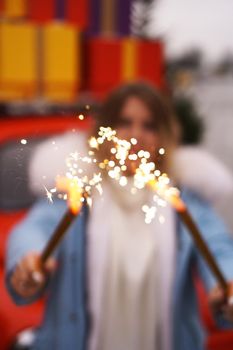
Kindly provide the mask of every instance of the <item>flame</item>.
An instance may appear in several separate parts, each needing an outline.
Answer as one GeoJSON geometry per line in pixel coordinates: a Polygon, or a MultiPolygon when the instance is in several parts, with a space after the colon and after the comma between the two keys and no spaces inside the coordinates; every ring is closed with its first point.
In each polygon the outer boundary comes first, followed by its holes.
{"type": "Polygon", "coordinates": [[[171,195],[168,199],[168,203],[169,201],[171,205],[179,212],[184,212],[186,210],[186,206],[180,197],[175,195],[171,195]]]}
{"type": "MultiPolygon", "coordinates": [[[[58,177],[57,182],[57,189],[66,194],[59,194],[58,197],[68,201],[68,204],[72,212],[78,214],[85,199],[90,206],[92,202],[92,191],[95,187],[101,195],[102,191],[101,185],[103,171],[111,178],[117,181],[120,186],[126,186],[128,182],[127,173],[128,166],[130,166],[130,171],[134,173],[133,180],[134,178],[133,186],[131,190],[131,194],[148,186],[152,188],[155,193],[154,202],[159,206],[165,206],[168,201],[177,211],[185,211],[185,205],[182,201],[179,195],[179,191],[175,188],[170,186],[170,181],[167,175],[160,172],[155,163],[150,160],[151,156],[150,152],[138,149],[136,153],[133,146],[137,144],[137,140],[132,137],[129,141],[118,138],[115,130],[108,127],[100,127],[97,137],[92,136],[89,140],[89,147],[88,156],[82,156],[77,152],[70,153],[69,157],[65,160],[68,170],[65,177],[58,177]],[[95,153],[99,151],[99,146],[106,142],[111,142],[110,147],[110,159],[101,159],[98,163],[95,153]],[[81,162],[86,163],[96,163],[95,172],[99,167],[102,171],[99,173],[92,172],[91,178],[84,168],[80,168],[81,162]]],[[[146,223],[149,223],[155,215],[156,207],[144,206],[144,211],[146,215],[146,223]]],[[[165,149],[161,147],[158,152],[161,156],[165,153],[165,149]]],[[[52,190],[46,192],[48,198],[52,199],[52,190]]]]}
{"type": "Polygon", "coordinates": [[[169,203],[179,212],[183,212],[187,209],[185,204],[180,197],[180,193],[178,189],[174,187],[170,187],[168,184],[161,181],[161,178],[168,178],[166,174],[163,174],[163,175],[159,177],[159,180],[155,179],[148,181],[148,186],[154,191],[162,198],[169,203]]]}
{"type": "Polygon", "coordinates": [[[83,195],[82,188],[78,185],[77,181],[73,178],[70,179],[66,177],[58,177],[56,183],[58,189],[63,192],[66,192],[67,194],[68,205],[70,209],[74,214],[78,214],[80,212],[82,205],[82,201],[83,195]]]}

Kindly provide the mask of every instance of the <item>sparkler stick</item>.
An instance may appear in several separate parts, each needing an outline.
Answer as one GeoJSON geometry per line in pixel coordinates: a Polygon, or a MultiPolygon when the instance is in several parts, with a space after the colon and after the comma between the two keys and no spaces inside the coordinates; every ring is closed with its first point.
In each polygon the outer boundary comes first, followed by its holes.
{"type": "Polygon", "coordinates": [[[78,215],[80,211],[82,206],[81,201],[82,197],[84,200],[82,191],[78,185],[74,180],[70,180],[66,178],[58,178],[57,185],[59,189],[68,192],[68,202],[69,208],[64,215],[55,230],[43,251],[41,255],[41,261],[43,265],[47,260],[53,253],[65,235],[68,229],[78,215]]]}
{"type": "Polygon", "coordinates": [[[177,190],[172,192],[173,188],[167,189],[167,193],[163,188],[159,193],[158,186],[158,185],[155,181],[151,181],[150,185],[153,189],[158,190],[158,193],[168,201],[175,209],[182,221],[188,229],[188,230],[200,252],[205,261],[215,277],[219,284],[227,295],[228,287],[227,282],[214,257],[203,238],[187,207],[178,194],[177,190]]]}
{"type": "Polygon", "coordinates": [[[53,253],[65,235],[68,229],[74,220],[77,216],[77,214],[68,209],[61,220],[53,233],[51,238],[44,249],[41,255],[41,261],[43,265],[47,260],[53,253]]]}
{"type": "Polygon", "coordinates": [[[176,209],[177,212],[181,219],[188,229],[195,243],[204,259],[215,277],[219,284],[223,289],[226,294],[228,289],[228,284],[214,257],[210,251],[207,245],[203,239],[201,234],[190,213],[185,205],[184,206],[182,210],[180,210],[176,209]]]}

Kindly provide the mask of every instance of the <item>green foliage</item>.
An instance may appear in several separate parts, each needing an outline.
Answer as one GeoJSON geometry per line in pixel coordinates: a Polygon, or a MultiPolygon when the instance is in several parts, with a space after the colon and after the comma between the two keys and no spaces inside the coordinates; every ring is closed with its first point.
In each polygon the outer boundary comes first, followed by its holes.
{"type": "Polygon", "coordinates": [[[179,123],[181,127],[181,143],[188,145],[193,144],[197,144],[201,142],[204,131],[204,125],[203,120],[199,114],[196,108],[192,99],[184,96],[174,97],[174,110],[179,123]]]}

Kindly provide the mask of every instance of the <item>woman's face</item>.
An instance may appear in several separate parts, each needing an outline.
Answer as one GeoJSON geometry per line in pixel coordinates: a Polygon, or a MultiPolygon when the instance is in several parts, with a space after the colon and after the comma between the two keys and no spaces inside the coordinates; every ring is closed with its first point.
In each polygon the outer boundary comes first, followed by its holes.
{"type": "Polygon", "coordinates": [[[152,155],[153,154],[157,153],[159,146],[160,142],[160,138],[158,133],[156,129],[154,118],[153,118],[149,109],[143,101],[136,97],[129,97],[123,106],[121,113],[119,117],[119,122],[116,128],[117,135],[120,139],[124,139],[129,140],[133,138],[137,139],[138,143],[134,146],[133,151],[137,152],[142,149],[145,151],[149,151],[152,155]]]}
{"type": "MultiPolygon", "coordinates": [[[[130,153],[138,153],[140,150],[149,151],[151,155],[150,161],[156,162],[159,146],[160,148],[160,137],[158,132],[156,129],[155,121],[151,114],[151,112],[147,106],[143,101],[136,97],[129,97],[123,106],[116,129],[118,138],[128,140],[128,142],[131,138],[135,138],[137,140],[137,144],[132,146],[130,153]]],[[[126,160],[127,170],[127,175],[132,175],[136,169],[139,165],[140,160],[138,159],[135,161],[126,160]]]]}

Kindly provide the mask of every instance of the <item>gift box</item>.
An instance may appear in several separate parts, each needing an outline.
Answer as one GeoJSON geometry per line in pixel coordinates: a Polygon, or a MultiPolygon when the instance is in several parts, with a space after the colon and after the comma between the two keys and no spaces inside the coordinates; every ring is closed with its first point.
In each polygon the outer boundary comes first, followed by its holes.
{"type": "Polygon", "coordinates": [[[131,7],[133,0],[89,0],[89,17],[90,17],[88,30],[89,34],[97,36],[98,35],[129,35],[130,31],[130,23],[131,7]]]}
{"type": "Polygon", "coordinates": [[[0,17],[2,17],[4,13],[4,0],[0,0],[0,17]]]}
{"type": "MultiPolygon", "coordinates": [[[[28,15],[30,19],[39,23],[45,23],[56,19],[61,20],[77,26],[78,28],[83,30],[86,29],[89,23],[90,11],[90,0],[28,0],[28,15]]],[[[23,1],[19,0],[17,1],[23,1]]]]}
{"type": "Polygon", "coordinates": [[[126,38],[121,40],[122,44],[121,51],[121,78],[123,82],[126,82],[134,80],[137,76],[138,64],[138,40],[131,38],[126,38]]]}
{"type": "Polygon", "coordinates": [[[90,22],[89,16],[90,18],[90,0],[66,0],[65,13],[65,19],[70,23],[74,25],[76,25],[82,30],[87,29],[88,26],[90,22]]]}
{"type": "Polygon", "coordinates": [[[88,34],[92,35],[90,36],[95,36],[99,34],[100,32],[101,14],[102,8],[101,6],[102,0],[89,0],[89,12],[90,22],[88,28],[88,34]]]}
{"type": "Polygon", "coordinates": [[[56,6],[56,0],[29,0],[28,3],[28,15],[29,19],[38,23],[45,23],[55,18],[56,6]]]}
{"type": "Polygon", "coordinates": [[[80,41],[80,33],[77,28],[67,24],[57,23],[53,23],[45,26],[42,30],[42,88],[44,97],[49,100],[60,102],[71,102],[76,98],[81,82],[81,75],[80,62],[81,58],[80,41]]]}
{"type": "Polygon", "coordinates": [[[37,29],[33,24],[20,23],[2,23],[0,26],[0,100],[26,99],[35,97],[37,87],[37,29]]]}
{"type": "Polygon", "coordinates": [[[116,19],[116,32],[120,35],[128,36],[130,33],[130,24],[131,20],[130,20],[132,8],[132,4],[134,0],[117,0],[116,5],[116,15],[115,13],[116,19]]]}
{"type": "Polygon", "coordinates": [[[163,53],[163,44],[159,41],[142,40],[134,38],[117,38],[113,39],[103,38],[93,38],[88,40],[87,46],[88,68],[87,84],[89,89],[101,95],[107,92],[114,87],[122,83],[139,80],[143,80],[148,81],[157,87],[161,87],[163,83],[163,66],[164,62],[163,53]]]}
{"type": "Polygon", "coordinates": [[[137,73],[138,77],[150,82],[158,87],[162,87],[164,83],[163,81],[164,77],[164,61],[165,63],[164,55],[164,51],[163,42],[159,41],[142,40],[137,43],[138,47],[137,54],[137,73]]]}
{"type": "Polygon", "coordinates": [[[3,4],[3,16],[8,19],[24,17],[28,16],[27,15],[27,0],[2,0],[3,4]]]}
{"type": "Polygon", "coordinates": [[[64,20],[65,16],[65,14],[66,0],[56,0],[55,3],[55,19],[62,20],[64,20]]]}
{"type": "Polygon", "coordinates": [[[103,35],[107,34],[108,35],[116,34],[116,0],[102,0],[102,4],[101,19],[101,34],[103,35]]]}
{"type": "Polygon", "coordinates": [[[86,56],[87,67],[88,67],[86,80],[87,82],[87,89],[92,91],[99,92],[104,92],[109,90],[109,88],[121,82],[121,49],[122,43],[120,39],[111,39],[93,38],[88,40],[86,44],[87,51],[86,56]]]}
{"type": "Polygon", "coordinates": [[[70,24],[78,26],[78,28],[83,30],[86,29],[88,21],[89,11],[89,0],[55,0],[55,18],[62,21],[70,23],[70,24]]]}

